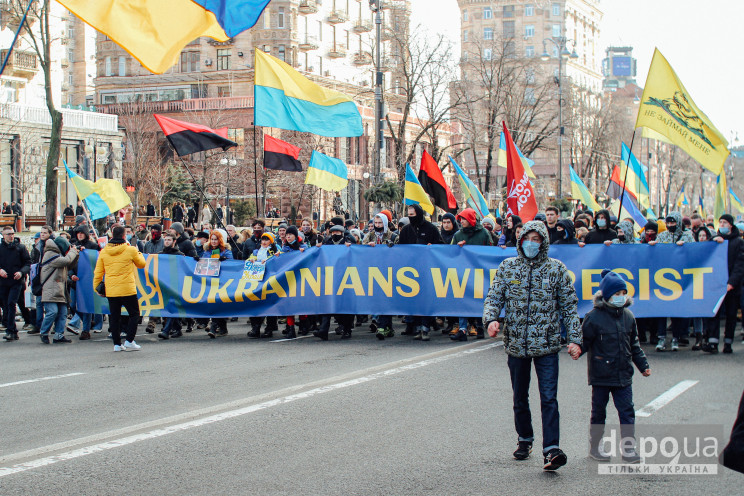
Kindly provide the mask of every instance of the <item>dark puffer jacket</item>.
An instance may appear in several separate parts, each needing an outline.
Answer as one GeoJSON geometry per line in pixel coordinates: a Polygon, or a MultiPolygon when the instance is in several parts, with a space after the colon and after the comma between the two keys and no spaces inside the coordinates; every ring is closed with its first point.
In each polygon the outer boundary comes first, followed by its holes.
{"type": "Polygon", "coordinates": [[[616,231],[610,228],[610,212],[605,209],[597,211],[597,217],[602,214],[607,222],[607,226],[604,228],[597,227],[588,233],[585,238],[585,244],[601,244],[607,241],[611,241],[617,237],[616,231]]]}
{"type": "Polygon", "coordinates": [[[635,244],[637,243],[634,232],[633,225],[630,221],[624,220],[617,224],[617,230],[622,231],[625,239],[621,242],[619,238],[612,239],[612,244],[635,244]]]}
{"type": "Polygon", "coordinates": [[[552,244],[559,245],[563,244],[570,245],[575,245],[579,243],[575,236],[576,230],[572,221],[568,219],[561,219],[557,221],[557,225],[562,227],[564,231],[561,235],[560,239],[555,240],[552,244]]]}
{"type": "Polygon", "coordinates": [[[560,324],[562,320],[567,330],[569,343],[582,345],[581,327],[577,311],[578,299],[568,271],[563,262],[548,257],[549,241],[546,226],[538,220],[526,223],[517,245],[518,256],[506,259],[500,264],[484,304],[483,322],[486,327],[498,318],[503,307],[505,311],[504,347],[508,355],[519,358],[538,357],[560,352],[561,347],[560,324]],[[526,235],[533,231],[539,233],[543,240],[538,254],[533,260],[525,257],[521,244],[526,235]]]}
{"type": "Polygon", "coordinates": [[[681,242],[686,243],[690,243],[695,242],[692,232],[684,227],[682,215],[678,212],[672,212],[667,216],[676,219],[676,228],[674,233],[668,230],[657,235],[657,242],[663,244],[669,244],[681,242]]]}
{"type": "Polygon", "coordinates": [[[632,384],[633,364],[642,372],[649,369],[648,361],[639,343],[636,324],[634,316],[628,308],[632,303],[632,299],[628,298],[624,307],[620,308],[611,306],[603,299],[601,291],[596,291],[594,298],[594,308],[585,315],[582,328],[583,334],[582,353],[588,353],[588,381],[591,386],[625,387],[632,384]]]}
{"type": "Polygon", "coordinates": [[[727,283],[733,286],[738,291],[744,281],[744,241],[738,228],[735,225],[731,227],[731,231],[728,235],[724,235],[719,232],[715,235],[721,237],[725,240],[728,240],[728,250],[727,254],[728,270],[729,275],[727,283]]]}
{"type": "Polygon", "coordinates": [[[398,237],[395,243],[402,244],[419,244],[423,245],[434,244],[443,244],[442,238],[438,229],[431,223],[425,220],[423,209],[418,205],[411,205],[416,212],[416,217],[413,218],[410,223],[402,228],[398,237]]]}

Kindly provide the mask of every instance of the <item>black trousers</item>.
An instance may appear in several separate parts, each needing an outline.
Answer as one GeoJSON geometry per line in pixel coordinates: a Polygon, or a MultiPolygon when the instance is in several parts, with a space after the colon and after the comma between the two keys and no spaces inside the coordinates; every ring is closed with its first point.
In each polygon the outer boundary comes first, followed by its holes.
{"type": "Polygon", "coordinates": [[[138,299],[136,294],[132,295],[120,297],[108,297],[110,312],[110,317],[109,330],[112,336],[115,345],[121,345],[121,310],[123,305],[129,315],[126,332],[126,341],[132,342],[136,336],[137,326],[139,318],[139,312],[138,299]]]}
{"type": "Polygon", "coordinates": [[[740,303],[741,289],[735,288],[734,290],[727,292],[722,305],[717,314],[714,320],[714,324],[708,329],[708,340],[712,343],[718,343],[720,338],[720,320],[725,314],[725,327],[724,342],[729,344],[733,343],[735,331],[737,323],[737,313],[740,303]]]}

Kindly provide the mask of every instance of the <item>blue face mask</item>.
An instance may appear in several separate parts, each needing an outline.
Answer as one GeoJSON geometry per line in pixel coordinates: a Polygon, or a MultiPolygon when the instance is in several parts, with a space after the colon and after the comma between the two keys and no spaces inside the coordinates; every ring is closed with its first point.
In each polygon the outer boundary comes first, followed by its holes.
{"type": "Polygon", "coordinates": [[[526,257],[531,259],[535,257],[539,252],[540,247],[540,243],[534,242],[529,240],[525,240],[522,244],[522,248],[524,253],[526,257]]]}
{"type": "Polygon", "coordinates": [[[596,220],[596,224],[598,226],[596,227],[603,228],[606,226],[606,221],[604,218],[600,218],[596,220]]]}
{"type": "Polygon", "coordinates": [[[609,304],[615,307],[619,308],[625,305],[626,301],[626,295],[614,295],[609,299],[609,304]]]}
{"type": "Polygon", "coordinates": [[[129,241],[131,240],[132,236],[132,234],[127,234],[126,236],[126,240],[129,241]]]}
{"type": "Polygon", "coordinates": [[[729,227],[721,227],[720,226],[719,231],[722,235],[726,235],[730,234],[731,230],[729,227]]]}
{"type": "Polygon", "coordinates": [[[195,244],[197,247],[201,247],[202,246],[202,242],[201,239],[197,239],[195,242],[195,244]]]}

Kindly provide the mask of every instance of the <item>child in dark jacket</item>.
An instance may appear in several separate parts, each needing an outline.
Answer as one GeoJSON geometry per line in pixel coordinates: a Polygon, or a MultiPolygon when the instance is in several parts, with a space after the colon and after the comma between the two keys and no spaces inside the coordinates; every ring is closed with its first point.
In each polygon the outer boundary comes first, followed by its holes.
{"type": "Polygon", "coordinates": [[[589,456],[597,461],[610,462],[610,456],[600,451],[599,446],[604,434],[607,404],[611,395],[618,412],[623,440],[630,439],[629,445],[622,453],[623,460],[627,463],[635,463],[641,461],[635,449],[634,431],[635,413],[632,395],[633,363],[646,378],[651,374],[647,359],[639,343],[635,317],[628,308],[632,303],[632,299],[627,296],[627,284],[618,274],[604,269],[598,292],[594,296],[594,308],[586,314],[583,323],[583,340],[582,353],[588,353],[588,381],[592,388],[592,401],[589,456]]]}

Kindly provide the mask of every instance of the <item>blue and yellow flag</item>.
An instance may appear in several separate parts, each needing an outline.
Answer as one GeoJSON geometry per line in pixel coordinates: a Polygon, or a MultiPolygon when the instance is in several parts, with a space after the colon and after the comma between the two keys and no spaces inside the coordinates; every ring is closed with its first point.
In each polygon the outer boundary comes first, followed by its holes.
{"type": "Polygon", "coordinates": [[[137,59],[144,67],[154,73],[163,73],[176,63],[183,48],[189,43],[202,36],[209,37],[221,42],[231,39],[220,25],[215,15],[190,0],[60,0],[60,3],[82,20],[100,32],[106,35],[137,59]]]}
{"type": "Polygon", "coordinates": [[[572,166],[569,165],[572,192],[572,196],[575,200],[579,200],[594,212],[596,212],[601,209],[601,207],[575,171],[572,166]]]}
{"type": "MultiPolygon", "coordinates": [[[[497,162],[497,165],[503,168],[507,168],[507,149],[505,133],[501,132],[500,143],[497,162]]],[[[534,161],[524,156],[519,148],[514,144],[515,148],[520,158],[526,174],[531,178],[536,178],[531,168],[534,164],[534,161]]]]}
{"type": "Polygon", "coordinates": [[[727,212],[726,203],[726,198],[728,189],[725,174],[722,173],[717,176],[716,191],[714,205],[714,214],[716,225],[721,216],[727,212]]]}
{"type": "Polygon", "coordinates": [[[309,184],[314,185],[322,189],[332,191],[339,191],[345,188],[348,183],[348,169],[345,163],[339,159],[330,157],[314,150],[312,153],[308,166],[305,184],[309,184]]]}
{"type": "Polygon", "coordinates": [[[255,25],[264,9],[270,0],[191,0],[215,15],[219,23],[229,37],[233,37],[255,25]]]}
{"type": "Polygon", "coordinates": [[[311,133],[329,137],[354,137],[363,135],[362,119],[356,104],[345,94],[315,84],[284,62],[257,49],[255,49],[255,77],[254,92],[256,125],[311,133]]]}
{"type": "Polygon", "coordinates": [[[668,138],[670,142],[681,148],[700,164],[717,175],[721,173],[725,161],[729,154],[728,143],[706,115],[698,108],[670,65],[657,48],[654,53],[641,100],[635,127],[645,127],[653,130],[668,138]]]}
{"type": "Polygon", "coordinates": [[[63,161],[67,173],[76,191],[78,197],[85,202],[85,204],[89,211],[91,220],[102,218],[117,212],[131,203],[130,197],[122,187],[119,181],[112,179],[100,179],[94,183],[81,177],[77,174],[69,169],[65,161],[63,161]]]}
{"type": "Polygon", "coordinates": [[[683,205],[689,205],[689,201],[686,197],[684,190],[684,186],[682,186],[679,197],[678,198],[676,203],[677,207],[681,207],[683,205]]]}
{"type": "Polygon", "coordinates": [[[699,206],[700,214],[703,218],[704,220],[706,217],[706,215],[704,207],[703,199],[700,195],[699,198],[699,206]]]}
{"type": "Polygon", "coordinates": [[[413,171],[408,163],[406,165],[405,185],[404,192],[404,205],[419,205],[430,215],[432,215],[434,211],[434,206],[431,202],[430,198],[424,190],[413,171]]]}
{"type": "Polygon", "coordinates": [[[462,190],[466,198],[466,201],[469,206],[474,209],[479,219],[481,219],[489,215],[490,211],[489,212],[488,204],[482,194],[477,187],[462,170],[451,156],[448,157],[455,170],[458,175],[462,190]]]}
{"type": "Polygon", "coordinates": [[[736,209],[737,210],[739,214],[744,214],[744,205],[738,197],[734,192],[733,189],[729,188],[730,200],[732,209],[736,209]]]}

